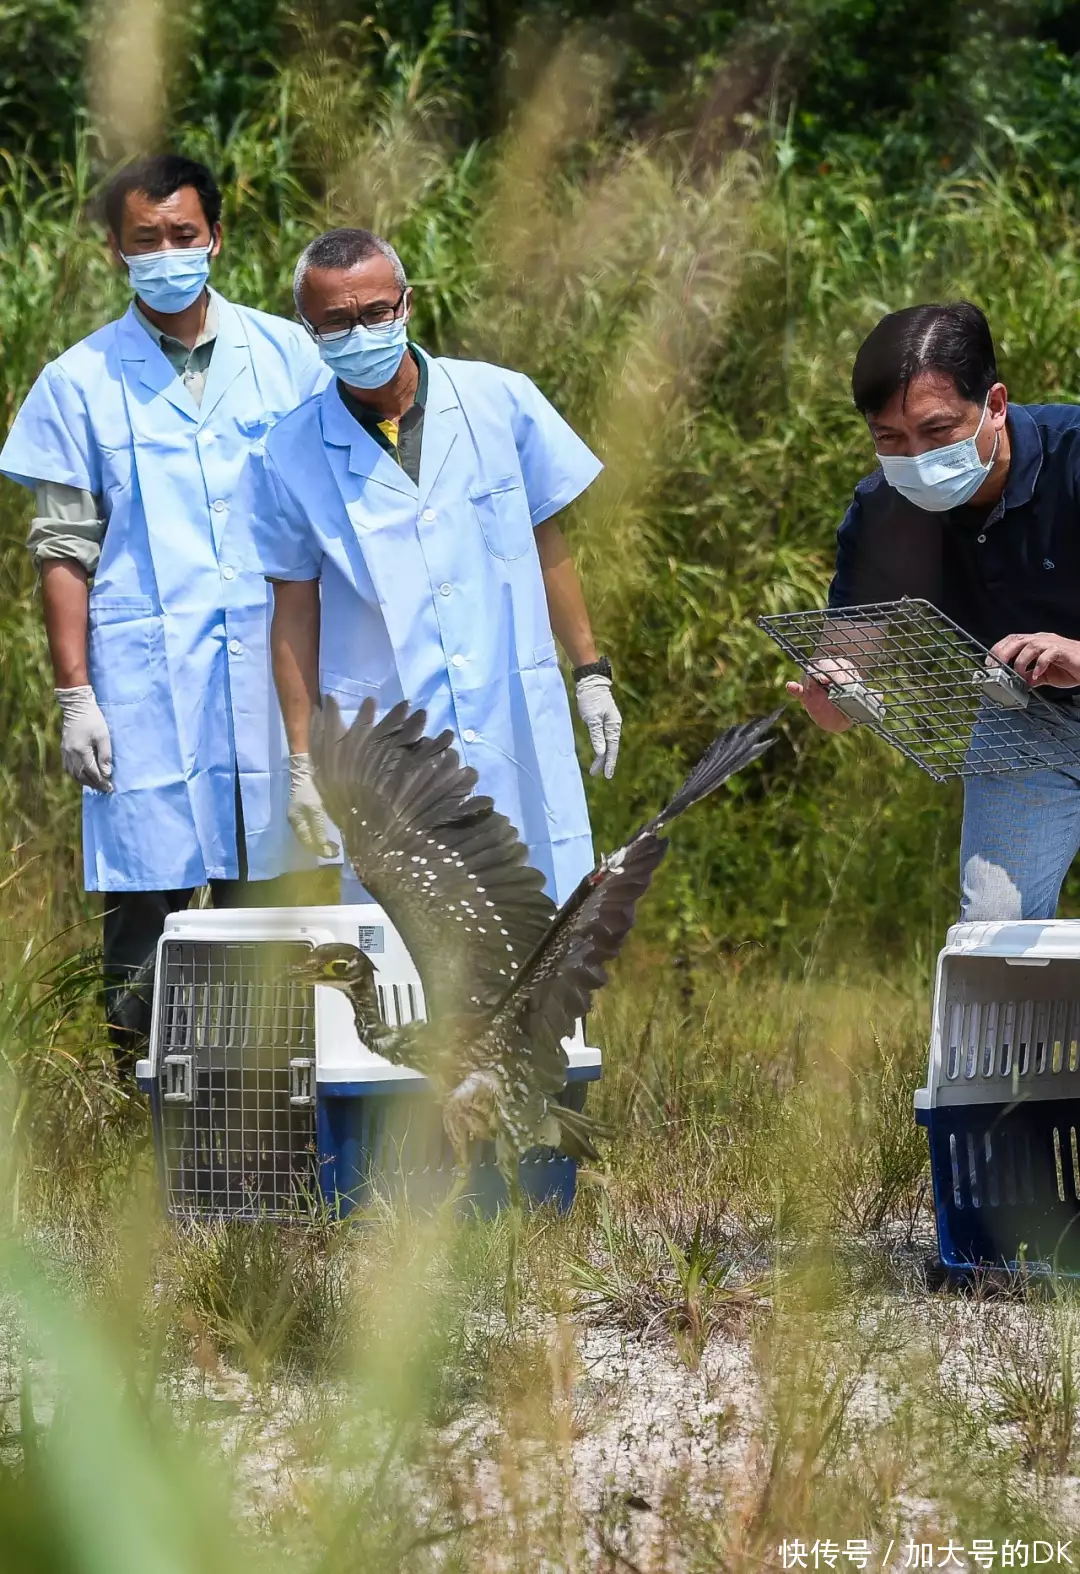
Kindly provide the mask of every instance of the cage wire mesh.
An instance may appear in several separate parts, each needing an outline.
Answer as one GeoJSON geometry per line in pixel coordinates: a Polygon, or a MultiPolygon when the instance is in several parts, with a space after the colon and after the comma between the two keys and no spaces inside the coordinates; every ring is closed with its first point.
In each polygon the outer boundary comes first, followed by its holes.
{"type": "Polygon", "coordinates": [[[303,943],[165,940],[162,953],[156,1052],[161,1129],[160,1148],[168,1210],[176,1216],[289,1217],[309,1210],[317,1196],[315,1120],[315,1015],[313,986],[287,978],[287,969],[309,950],[303,943]]]}
{"type": "Polygon", "coordinates": [[[1048,701],[934,606],[924,600],[906,600],[760,617],[759,626],[812,677],[825,681],[831,699],[852,720],[865,725],[936,780],[1002,772],[1080,767],[1080,724],[1071,704],[1048,701]]]}

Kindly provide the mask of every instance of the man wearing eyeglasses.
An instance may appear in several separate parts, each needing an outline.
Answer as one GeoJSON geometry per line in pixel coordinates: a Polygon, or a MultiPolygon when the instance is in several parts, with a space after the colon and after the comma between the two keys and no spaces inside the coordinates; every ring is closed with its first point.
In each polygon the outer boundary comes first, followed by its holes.
{"type": "Polygon", "coordinates": [[[308,760],[309,720],[321,693],[333,696],[348,716],[370,695],[381,713],[404,698],[427,711],[429,732],[452,729],[460,756],[479,773],[479,787],[516,826],[556,900],[564,901],[594,860],[567,696],[557,662],[556,637],[574,668],[577,704],[595,752],[592,771],[614,772],[621,724],[608,660],[598,657],[578,576],[554,516],[593,482],[602,465],[525,375],[483,363],[433,358],[408,339],[411,293],[400,261],[390,244],[364,230],[341,229],[320,237],[300,256],[295,275],[296,308],[336,380],[275,428],[251,462],[247,511],[263,570],[274,583],[273,666],[291,751],[291,819],[300,841],[330,857],[333,848],[308,760]]]}
{"type": "Polygon", "coordinates": [[[45,366],[22,405],[0,454],[0,471],[35,492],[36,510],[28,543],[41,574],[42,603],[62,721],[61,762],[83,790],[83,851],[86,889],[105,892],[104,950],[107,1014],[120,1058],[129,1060],[150,1023],[147,990],[127,988],[132,976],[143,977],[169,913],[187,904],[195,887],[210,883],[216,905],[283,899],[271,880],[306,861],[286,822],[287,762],[283,729],[268,666],[269,593],[253,562],[246,523],[233,495],[249,451],[273,423],[321,385],[326,375],[305,333],[294,323],[233,304],[207,285],[222,243],[220,190],[205,165],[168,153],[129,166],[112,179],[104,198],[110,251],[134,293],[126,312],[45,366]]]}

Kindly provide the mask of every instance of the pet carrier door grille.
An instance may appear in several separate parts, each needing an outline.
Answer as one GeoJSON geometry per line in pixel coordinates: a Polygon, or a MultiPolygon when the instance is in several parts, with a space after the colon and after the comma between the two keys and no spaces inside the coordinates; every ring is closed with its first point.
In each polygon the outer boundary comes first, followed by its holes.
{"type": "Polygon", "coordinates": [[[180,1216],[294,1215],[305,1210],[317,1191],[315,1128],[315,1019],[313,987],[287,979],[285,970],[309,949],[301,943],[164,940],[161,956],[161,991],[156,1050],[160,1104],[160,1151],[169,1211],[180,1216]]]}
{"type": "Polygon", "coordinates": [[[757,621],[773,640],[810,675],[819,674],[836,705],[852,720],[866,725],[935,779],[1045,768],[1063,769],[1080,767],[1080,726],[1070,703],[1053,703],[1034,691],[976,641],[925,600],[908,600],[763,617],[757,621]]]}
{"type": "Polygon", "coordinates": [[[1080,1267],[1080,925],[1069,921],[954,925],[939,960],[926,1087],[915,1093],[916,1119],[927,1128],[941,1260],[949,1270],[1022,1265],[1076,1274],[1080,1267]]]}
{"type": "Polygon", "coordinates": [[[1080,1098],[1080,959],[1058,959],[1046,966],[1020,965],[1013,958],[952,956],[941,987],[935,1038],[937,1053],[932,1079],[937,1104],[1009,1102],[1024,1099],[1080,1098]]]}

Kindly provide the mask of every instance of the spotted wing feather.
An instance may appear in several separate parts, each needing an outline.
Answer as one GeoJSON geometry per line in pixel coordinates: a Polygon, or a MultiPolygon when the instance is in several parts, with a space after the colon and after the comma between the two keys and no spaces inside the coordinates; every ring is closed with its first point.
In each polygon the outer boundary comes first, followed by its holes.
{"type": "Polygon", "coordinates": [[[495,1020],[503,1025],[500,1039],[528,1061],[528,1076],[544,1093],[557,1093],[565,1085],[567,1061],[561,1041],[573,1033],[576,1020],[586,1014],[593,995],[607,983],[606,964],[616,957],[634,923],[637,903],[645,893],[667,849],[667,840],[651,832],[640,836],[583,880],[513,985],[495,1020]]]}
{"type": "Polygon", "coordinates": [[[533,1058],[532,1074],[540,1087],[557,1090],[564,1085],[566,1060],[560,1042],[573,1031],[575,1020],[584,1015],[594,994],[607,982],[606,964],[617,956],[635,920],[636,907],[665,854],[668,841],[658,833],[677,816],[715,790],[734,773],[759,757],[774,741],[767,735],[779,712],[730,729],[716,740],[666,807],[620,849],[580,883],[511,984],[497,1014],[501,1042],[518,1046],[518,1052],[533,1058]]]}
{"type": "Polygon", "coordinates": [[[342,835],[345,851],[362,884],[389,913],[420,973],[429,1018],[493,1009],[552,922],[556,909],[543,890],[543,876],[526,862],[528,852],[511,823],[495,810],[490,798],[474,794],[477,772],[461,765],[449,730],[434,738],[425,735],[426,714],[401,702],[376,723],[374,701],[368,698],[346,731],[335,702],[328,698],[314,720],[311,749],[316,782],[326,810],[342,835]]]}

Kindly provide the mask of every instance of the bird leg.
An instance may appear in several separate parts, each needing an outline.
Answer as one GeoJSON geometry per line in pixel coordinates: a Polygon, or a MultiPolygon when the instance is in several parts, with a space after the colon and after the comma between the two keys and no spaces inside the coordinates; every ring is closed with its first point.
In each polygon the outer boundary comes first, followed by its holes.
{"type": "Polygon", "coordinates": [[[471,1143],[467,1140],[453,1144],[455,1178],[446,1198],[446,1206],[455,1207],[465,1193],[468,1186],[472,1170],[471,1143]]]}

